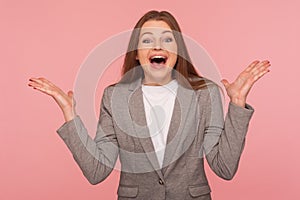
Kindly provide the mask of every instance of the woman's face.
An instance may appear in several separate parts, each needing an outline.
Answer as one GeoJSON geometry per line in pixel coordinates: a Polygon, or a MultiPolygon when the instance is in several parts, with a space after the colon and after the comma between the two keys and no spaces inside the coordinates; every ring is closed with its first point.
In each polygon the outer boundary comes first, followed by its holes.
{"type": "Polygon", "coordinates": [[[137,53],[137,57],[144,71],[145,78],[143,81],[144,84],[155,85],[163,85],[168,83],[172,78],[172,70],[177,60],[177,44],[171,29],[169,25],[163,21],[151,20],[144,23],[141,29],[140,33],[137,53]]]}

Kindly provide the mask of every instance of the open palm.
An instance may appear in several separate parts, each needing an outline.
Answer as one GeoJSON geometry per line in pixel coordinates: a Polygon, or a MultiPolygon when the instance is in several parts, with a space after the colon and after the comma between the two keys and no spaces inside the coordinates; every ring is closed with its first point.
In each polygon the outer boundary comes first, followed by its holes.
{"type": "Polygon", "coordinates": [[[45,78],[42,77],[38,78],[31,78],[29,79],[30,83],[27,85],[52,97],[56,102],[59,106],[63,112],[66,121],[73,119],[76,114],[75,111],[75,105],[76,103],[73,97],[73,91],[68,91],[68,93],[67,94],[54,84],[45,78]]]}
{"type": "Polygon", "coordinates": [[[244,107],[245,105],[247,96],[254,83],[263,76],[270,71],[269,68],[271,66],[270,62],[266,60],[261,62],[256,60],[251,63],[243,72],[241,72],[234,82],[230,83],[225,79],[221,81],[226,89],[228,95],[232,102],[233,102],[240,106],[244,107]]]}

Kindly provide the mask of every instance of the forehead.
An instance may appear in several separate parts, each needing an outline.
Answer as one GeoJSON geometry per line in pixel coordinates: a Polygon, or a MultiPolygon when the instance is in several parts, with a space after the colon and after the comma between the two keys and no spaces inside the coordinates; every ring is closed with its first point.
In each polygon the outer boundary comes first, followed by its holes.
{"type": "Polygon", "coordinates": [[[141,28],[141,33],[139,34],[150,33],[156,33],[158,34],[170,32],[172,33],[171,27],[165,22],[160,20],[159,21],[155,20],[151,20],[146,22],[145,22],[141,28]]]}

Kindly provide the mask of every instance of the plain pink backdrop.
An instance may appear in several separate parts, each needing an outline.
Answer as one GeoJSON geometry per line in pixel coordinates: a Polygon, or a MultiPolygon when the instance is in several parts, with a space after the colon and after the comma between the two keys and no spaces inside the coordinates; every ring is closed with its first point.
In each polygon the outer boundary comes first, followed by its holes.
{"type": "MultiPolygon", "coordinates": [[[[103,182],[96,186],[91,186],[83,176],[67,148],[55,132],[63,123],[63,117],[58,107],[51,98],[28,87],[28,78],[43,76],[60,86],[65,91],[72,89],[80,65],[92,49],[101,42],[113,35],[132,28],[138,19],[147,11],[153,9],[170,11],[178,20],[184,33],[204,46],[218,66],[223,77],[231,81],[254,59],[267,59],[271,61],[271,72],[256,83],[248,97],[248,101],[255,109],[248,133],[246,145],[236,177],[230,182],[221,180],[206,167],[209,180],[212,187],[212,195],[215,200],[227,200],[231,199],[242,200],[265,199],[279,200],[286,199],[300,199],[299,187],[300,163],[299,156],[300,150],[299,121],[300,93],[298,84],[300,69],[299,59],[300,35],[300,2],[296,0],[254,0],[250,1],[232,0],[221,1],[213,0],[177,1],[166,0],[140,1],[86,1],[80,0],[46,1],[30,0],[26,1],[0,0],[0,32],[1,100],[0,179],[0,200],[28,199],[32,200],[49,199],[116,199],[119,172],[115,171],[103,182]]],[[[112,71],[111,75],[97,90],[95,109],[98,112],[102,89],[113,80],[117,72],[112,71]]],[[[121,65],[120,59],[115,64],[121,65]]]]}

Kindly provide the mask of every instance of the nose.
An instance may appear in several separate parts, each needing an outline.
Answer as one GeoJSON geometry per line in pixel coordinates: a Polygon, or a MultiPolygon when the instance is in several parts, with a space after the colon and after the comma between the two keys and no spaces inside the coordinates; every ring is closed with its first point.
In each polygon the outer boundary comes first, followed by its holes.
{"type": "Polygon", "coordinates": [[[157,50],[161,50],[161,44],[160,40],[156,40],[155,44],[154,45],[154,49],[157,50]]]}

